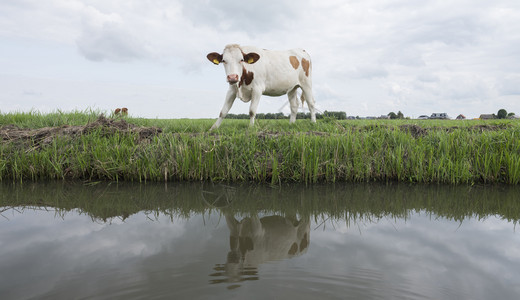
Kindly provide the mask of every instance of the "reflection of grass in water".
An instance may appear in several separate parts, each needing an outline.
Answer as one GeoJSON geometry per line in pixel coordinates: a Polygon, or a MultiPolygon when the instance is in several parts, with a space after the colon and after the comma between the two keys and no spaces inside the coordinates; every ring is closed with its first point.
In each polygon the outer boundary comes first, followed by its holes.
{"type": "MultiPolygon", "coordinates": [[[[254,128],[249,128],[246,120],[227,120],[217,132],[207,133],[213,120],[156,120],[125,117],[128,122],[142,126],[160,126],[164,133],[142,141],[134,133],[108,134],[103,130],[98,130],[73,138],[62,137],[37,147],[29,142],[24,143],[3,141],[0,145],[0,180],[16,181],[54,179],[68,179],[126,181],[195,181],[256,182],[278,184],[286,182],[315,183],[389,181],[435,183],[499,183],[518,184],[520,180],[520,123],[516,121],[427,121],[408,120],[342,121],[320,120],[316,125],[302,119],[292,126],[285,120],[259,120],[254,128]]],[[[39,128],[46,126],[77,125],[92,122],[98,112],[84,112],[44,114],[37,113],[0,115],[0,124],[16,124],[21,127],[39,128]]]]}
{"type": "Polygon", "coordinates": [[[90,186],[70,183],[50,183],[46,184],[0,184],[0,204],[1,210],[13,207],[42,207],[53,208],[63,215],[69,211],[77,209],[82,213],[86,213],[94,219],[106,221],[115,217],[124,219],[138,212],[145,212],[152,221],[161,214],[169,215],[171,219],[187,218],[195,214],[209,215],[226,213],[243,216],[266,215],[298,216],[299,219],[312,218],[318,224],[324,221],[344,221],[348,224],[379,221],[384,218],[391,219],[407,219],[412,212],[421,212],[452,220],[461,221],[468,218],[482,219],[494,215],[515,223],[520,219],[520,203],[517,199],[520,187],[512,186],[462,186],[383,184],[344,184],[307,186],[299,185],[284,185],[276,188],[264,185],[228,185],[201,183],[153,184],[110,184],[102,183],[90,186]]]}

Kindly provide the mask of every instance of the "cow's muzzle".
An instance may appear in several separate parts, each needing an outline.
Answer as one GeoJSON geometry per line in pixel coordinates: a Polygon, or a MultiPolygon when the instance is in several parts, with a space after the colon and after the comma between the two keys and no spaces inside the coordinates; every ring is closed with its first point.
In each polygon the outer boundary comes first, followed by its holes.
{"type": "Polygon", "coordinates": [[[236,74],[232,74],[227,76],[227,80],[229,84],[234,84],[238,82],[239,80],[239,76],[236,74]]]}

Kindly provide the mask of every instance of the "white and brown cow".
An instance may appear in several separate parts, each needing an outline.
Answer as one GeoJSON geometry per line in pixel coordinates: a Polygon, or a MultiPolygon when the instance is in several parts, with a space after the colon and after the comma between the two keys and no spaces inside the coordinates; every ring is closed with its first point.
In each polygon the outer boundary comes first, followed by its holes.
{"type": "Polygon", "coordinates": [[[302,88],[302,103],[306,101],[311,114],[311,121],[316,122],[311,76],[312,68],[309,54],[301,49],[295,49],[283,51],[272,51],[249,46],[243,46],[232,44],[226,46],[222,54],[214,52],[208,54],[207,58],[216,65],[223,62],[229,87],[223,107],[217,120],[211,129],[218,128],[229,111],[234,101],[238,97],[244,102],[250,102],[250,125],[254,125],[254,120],[261,95],[274,96],[288,95],[291,110],[290,123],[295,122],[298,108],[297,89],[302,88]]]}

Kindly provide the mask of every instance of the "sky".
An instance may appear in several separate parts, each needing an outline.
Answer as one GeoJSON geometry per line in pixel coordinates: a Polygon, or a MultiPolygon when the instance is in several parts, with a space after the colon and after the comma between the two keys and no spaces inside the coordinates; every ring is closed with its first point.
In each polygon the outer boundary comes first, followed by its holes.
{"type": "MultiPolygon", "coordinates": [[[[313,91],[318,111],[344,111],[350,116],[378,116],[399,111],[411,118],[443,111],[454,118],[461,113],[471,119],[485,113],[495,113],[502,108],[520,115],[520,2],[509,0],[362,0],[242,1],[220,0],[68,0],[1,0],[0,7],[0,113],[37,111],[42,112],[84,110],[96,110],[108,112],[120,107],[127,107],[131,116],[149,118],[218,118],[228,86],[223,67],[214,65],[206,59],[206,53],[222,51],[226,44],[236,43],[275,50],[303,48],[311,55],[313,66],[313,91]]],[[[289,113],[286,96],[278,97],[262,97],[258,112],[289,113]]],[[[250,105],[237,100],[229,113],[248,113],[250,105]]]]}

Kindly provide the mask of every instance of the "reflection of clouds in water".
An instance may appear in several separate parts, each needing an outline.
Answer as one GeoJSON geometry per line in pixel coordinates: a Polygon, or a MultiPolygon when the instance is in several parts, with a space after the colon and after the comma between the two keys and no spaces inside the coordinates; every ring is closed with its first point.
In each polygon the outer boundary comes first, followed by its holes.
{"type": "MultiPolygon", "coordinates": [[[[482,221],[468,219],[461,224],[425,214],[413,213],[406,220],[381,218],[376,222],[364,221],[347,225],[339,221],[326,224],[325,231],[320,220],[309,223],[312,239],[304,255],[276,261],[252,256],[254,262],[242,268],[260,280],[241,282],[240,287],[227,293],[246,296],[249,292],[276,295],[276,291],[284,291],[292,295],[296,293],[309,298],[313,290],[336,297],[347,292],[354,297],[419,298],[511,298],[519,292],[520,256],[517,249],[520,241],[512,223],[492,217],[482,221]]],[[[194,215],[188,219],[173,219],[161,214],[153,222],[143,213],[134,214],[124,221],[114,219],[111,224],[93,223],[90,217],[71,211],[62,218],[52,213],[26,211],[23,215],[9,214],[10,221],[0,221],[0,278],[0,291],[6,291],[7,299],[35,297],[112,296],[126,297],[131,291],[141,295],[173,295],[188,298],[194,295],[205,295],[211,298],[222,294],[226,286],[208,284],[213,279],[226,279],[224,275],[210,277],[216,264],[226,262],[226,257],[231,249],[229,241],[230,233],[225,218],[218,215],[194,215]]]]}
{"type": "Polygon", "coordinates": [[[348,225],[337,223],[333,224],[336,229],[319,233],[319,229],[313,233],[313,248],[307,255],[312,256],[311,262],[315,259],[320,261],[321,269],[329,270],[334,274],[345,274],[359,267],[368,270],[379,270],[387,283],[417,291],[434,298],[444,298],[456,295],[478,295],[484,299],[497,297],[493,294],[497,289],[501,289],[500,295],[508,297],[520,292],[518,273],[520,266],[520,255],[508,249],[517,249],[520,244],[520,236],[513,233],[513,224],[493,217],[483,220],[468,219],[461,224],[456,221],[449,221],[425,214],[412,214],[408,220],[388,220],[384,218],[375,223],[354,224],[348,225]],[[343,253],[343,257],[338,257],[337,253],[343,253]],[[510,288],[516,286],[513,292],[510,288]]]}
{"type": "Polygon", "coordinates": [[[7,224],[11,226],[10,236],[17,236],[21,242],[13,243],[7,248],[1,251],[18,251],[39,243],[51,242],[55,243],[63,243],[62,247],[76,249],[70,253],[76,257],[80,257],[102,251],[106,251],[109,256],[116,249],[117,255],[147,255],[155,253],[161,249],[156,246],[158,241],[171,239],[182,235],[184,230],[181,222],[172,223],[165,218],[156,222],[150,222],[143,213],[131,217],[131,221],[125,222],[115,218],[108,223],[93,222],[90,218],[71,212],[65,216],[56,218],[53,213],[45,214],[29,211],[25,211],[23,215],[15,216],[7,224]]]}
{"type": "MultiPolygon", "coordinates": [[[[174,240],[179,238],[186,232],[184,220],[176,220],[172,223],[167,216],[162,216],[152,223],[143,212],[132,216],[124,222],[113,220],[111,224],[102,224],[93,222],[89,217],[71,212],[64,217],[56,217],[53,212],[45,213],[27,210],[22,214],[9,216],[10,221],[2,223],[0,234],[2,245],[0,249],[0,260],[0,277],[5,278],[8,273],[10,280],[4,280],[0,285],[0,290],[9,287],[15,294],[21,292],[25,295],[38,295],[49,289],[63,285],[62,280],[72,280],[80,274],[93,278],[99,275],[95,271],[105,272],[111,268],[119,268],[124,266],[117,265],[129,260],[136,262],[142,258],[155,255],[171,248],[174,240]]],[[[121,279],[119,274],[114,278],[105,282],[113,282],[121,279]]],[[[80,291],[89,287],[79,287],[80,291]]]]}

